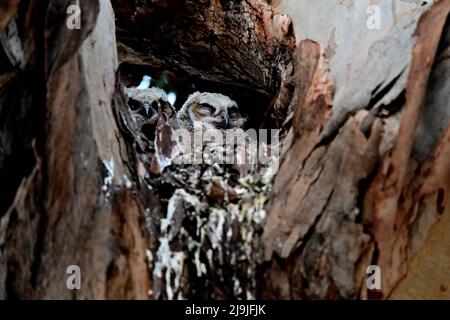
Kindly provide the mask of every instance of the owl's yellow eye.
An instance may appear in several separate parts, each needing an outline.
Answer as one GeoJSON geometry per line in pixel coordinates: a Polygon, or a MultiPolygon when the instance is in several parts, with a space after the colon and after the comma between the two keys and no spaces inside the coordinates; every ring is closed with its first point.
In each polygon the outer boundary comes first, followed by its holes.
{"type": "Polygon", "coordinates": [[[202,115],[209,116],[214,114],[215,112],[215,108],[212,106],[208,104],[201,104],[198,110],[202,115]]]}

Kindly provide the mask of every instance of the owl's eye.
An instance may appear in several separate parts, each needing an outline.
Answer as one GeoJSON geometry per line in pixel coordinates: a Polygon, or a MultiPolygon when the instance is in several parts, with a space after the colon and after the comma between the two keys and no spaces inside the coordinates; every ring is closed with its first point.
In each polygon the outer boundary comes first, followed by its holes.
{"type": "Polygon", "coordinates": [[[232,118],[234,118],[238,116],[239,115],[237,107],[232,107],[228,109],[228,115],[232,118]]]}
{"type": "Polygon", "coordinates": [[[199,112],[203,114],[204,115],[213,115],[215,112],[215,108],[212,106],[208,104],[201,104],[199,107],[199,112]]]}
{"type": "Polygon", "coordinates": [[[141,102],[138,101],[132,98],[130,98],[128,102],[129,106],[130,106],[131,110],[135,111],[141,108],[142,105],[141,102]]]}

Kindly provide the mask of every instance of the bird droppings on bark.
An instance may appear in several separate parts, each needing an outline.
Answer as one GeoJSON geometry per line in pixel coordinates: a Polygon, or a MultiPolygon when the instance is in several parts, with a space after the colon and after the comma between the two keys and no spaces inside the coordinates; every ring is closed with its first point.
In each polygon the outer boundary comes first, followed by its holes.
{"type": "MultiPolygon", "coordinates": [[[[230,283],[228,290],[239,297],[244,291],[235,285],[241,281],[246,284],[246,292],[252,293],[255,288],[252,287],[257,250],[257,237],[265,217],[265,207],[270,189],[270,185],[262,186],[260,182],[256,184],[249,177],[233,181],[232,176],[238,174],[226,168],[211,174],[208,167],[200,166],[185,168],[173,166],[167,168],[163,175],[169,175],[184,187],[174,190],[172,196],[167,201],[167,213],[165,218],[161,219],[160,242],[153,272],[160,279],[155,279],[154,295],[180,298],[184,295],[179,290],[179,281],[191,281],[195,278],[206,278],[213,274],[218,273],[218,280],[210,279],[205,279],[206,283],[217,281],[226,289],[227,281],[221,269],[215,270],[218,266],[222,267],[227,266],[228,270],[235,270],[234,283],[230,283]],[[223,196],[213,199],[209,190],[211,178],[219,178],[226,179],[228,192],[236,195],[232,197],[223,196]],[[180,264],[191,264],[192,273],[184,272],[180,264]],[[239,264],[248,264],[246,269],[239,271],[239,264]],[[188,172],[191,179],[184,180],[188,172]],[[161,270],[165,270],[165,276],[161,277],[161,270]],[[239,248],[233,247],[237,241],[239,248]]],[[[161,180],[155,179],[152,185],[153,190],[157,192],[161,185],[161,180]]],[[[197,294],[201,293],[201,289],[197,288],[197,294]]]]}
{"type": "Polygon", "coordinates": [[[104,181],[101,189],[104,192],[107,199],[111,196],[111,192],[110,189],[113,183],[114,175],[114,163],[113,159],[109,159],[111,160],[104,161],[102,162],[106,170],[106,176],[104,177],[104,181]]]}
{"type": "MultiPolygon", "coordinates": [[[[149,208],[144,211],[145,225],[149,234],[157,232],[154,246],[147,250],[147,258],[150,271],[153,275],[152,298],[181,299],[196,296],[211,296],[216,298],[235,297],[245,299],[256,295],[255,283],[257,262],[259,259],[259,238],[266,215],[266,207],[271,189],[273,173],[262,165],[241,166],[229,164],[221,165],[214,161],[217,154],[212,153],[211,164],[184,165],[178,158],[184,156],[178,152],[166,156],[168,160],[166,166],[156,173],[140,174],[143,184],[154,193],[158,195],[164,214],[156,219],[149,208]],[[203,283],[189,293],[182,291],[192,283],[203,283]]],[[[158,129],[171,124],[170,118],[160,117],[155,130],[161,134],[153,143],[145,143],[145,154],[137,153],[142,168],[149,172],[153,162],[152,158],[158,154],[154,151],[160,143],[173,143],[169,150],[180,150],[179,141],[170,137],[174,131],[158,129]]],[[[121,118],[133,123],[132,110],[125,106],[121,118]]],[[[135,141],[146,141],[139,131],[135,141]]],[[[278,153],[272,152],[272,158],[278,157],[278,153]]],[[[130,128],[129,132],[138,132],[130,128]]],[[[273,143],[280,143],[274,138],[273,143]]],[[[223,152],[227,149],[217,148],[223,152]]],[[[257,155],[249,153],[249,157],[257,155]]]]}
{"type": "Polygon", "coordinates": [[[83,29],[69,32],[64,22],[65,8],[71,1],[48,1],[48,6],[36,5],[37,1],[0,1],[0,119],[0,298],[25,299],[67,299],[226,298],[235,299],[358,298],[421,297],[448,298],[448,290],[441,289],[448,279],[449,177],[448,78],[447,67],[450,1],[400,0],[396,1],[258,0],[227,1],[185,0],[134,1],[116,0],[109,1],[79,0],[83,29]],[[182,80],[177,104],[196,86],[234,94],[243,100],[253,127],[283,127],[283,156],[274,183],[251,168],[204,166],[189,167],[167,162],[169,104],[145,105],[132,115],[121,109],[127,105],[119,85],[134,86],[141,81],[143,73],[158,77],[166,71],[182,80]],[[85,281],[76,293],[65,289],[66,266],[75,263],[81,267],[85,281]],[[381,292],[374,294],[366,290],[366,268],[370,264],[380,265],[383,273],[381,292]],[[366,11],[368,5],[378,5],[387,16],[378,30],[367,30],[366,11]],[[154,110],[156,116],[142,124],[136,115],[141,111],[146,117],[154,110]],[[132,75],[122,76],[125,70],[134,70],[132,75]]]}

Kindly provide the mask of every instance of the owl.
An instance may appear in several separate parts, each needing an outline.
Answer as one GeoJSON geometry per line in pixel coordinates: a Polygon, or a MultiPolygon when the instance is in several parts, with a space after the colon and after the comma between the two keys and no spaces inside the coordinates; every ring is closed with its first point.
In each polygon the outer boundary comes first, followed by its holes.
{"type": "Polygon", "coordinates": [[[152,146],[155,136],[156,127],[158,120],[163,115],[169,122],[175,120],[175,110],[169,102],[166,92],[159,88],[150,88],[143,89],[135,88],[127,88],[125,91],[128,99],[127,103],[128,107],[128,112],[122,115],[128,129],[132,134],[141,146],[146,145],[152,146]]]}
{"type": "Polygon", "coordinates": [[[128,96],[128,104],[131,110],[145,118],[149,119],[157,113],[162,112],[167,113],[167,117],[171,117],[175,112],[168,99],[168,97],[165,91],[159,88],[152,87],[152,88],[141,89],[137,88],[127,88],[126,92],[128,96]]]}
{"type": "Polygon", "coordinates": [[[246,120],[239,111],[237,103],[226,96],[218,93],[197,92],[189,96],[189,97],[177,114],[177,118],[178,126],[192,132],[194,131],[194,122],[196,125],[200,124],[202,129],[207,130],[215,129],[219,130],[223,130],[241,128],[244,126],[246,120]]]}

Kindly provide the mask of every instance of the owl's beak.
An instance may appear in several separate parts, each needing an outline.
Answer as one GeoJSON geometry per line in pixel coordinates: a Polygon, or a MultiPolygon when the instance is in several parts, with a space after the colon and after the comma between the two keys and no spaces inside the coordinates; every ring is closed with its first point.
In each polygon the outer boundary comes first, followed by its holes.
{"type": "Polygon", "coordinates": [[[148,116],[149,115],[150,105],[148,103],[144,103],[144,105],[143,105],[145,109],[146,115],[148,116]]]}
{"type": "Polygon", "coordinates": [[[222,122],[221,126],[223,130],[224,129],[228,129],[229,127],[230,122],[228,116],[224,116],[222,122]]]}

